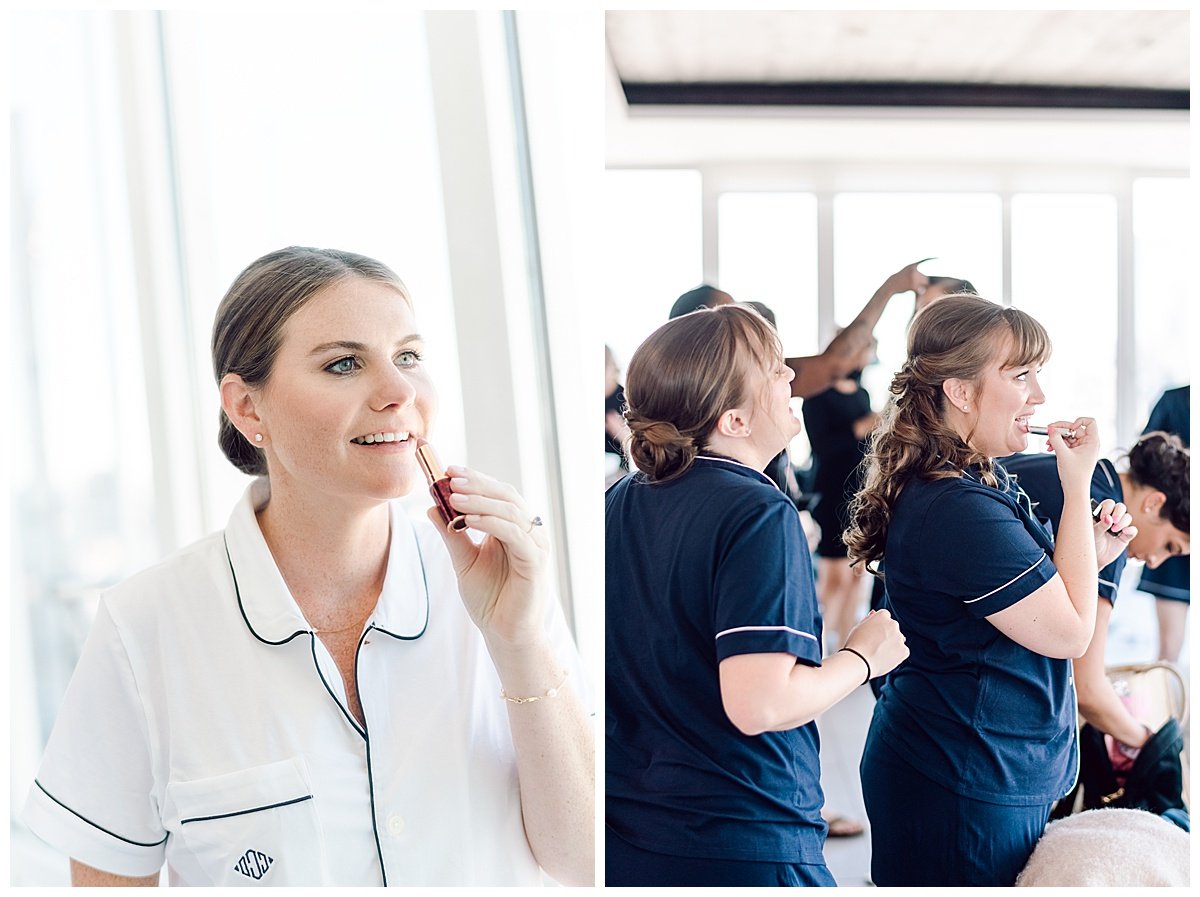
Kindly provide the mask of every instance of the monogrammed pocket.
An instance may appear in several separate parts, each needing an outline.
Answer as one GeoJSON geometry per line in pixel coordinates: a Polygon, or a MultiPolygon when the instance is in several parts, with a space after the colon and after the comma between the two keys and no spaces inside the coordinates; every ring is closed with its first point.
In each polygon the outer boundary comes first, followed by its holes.
{"type": "Polygon", "coordinates": [[[179,817],[178,844],[174,847],[182,853],[176,865],[199,867],[214,885],[316,885],[324,883],[322,839],[313,798],[302,760],[295,758],[226,774],[167,785],[166,798],[179,817]]]}

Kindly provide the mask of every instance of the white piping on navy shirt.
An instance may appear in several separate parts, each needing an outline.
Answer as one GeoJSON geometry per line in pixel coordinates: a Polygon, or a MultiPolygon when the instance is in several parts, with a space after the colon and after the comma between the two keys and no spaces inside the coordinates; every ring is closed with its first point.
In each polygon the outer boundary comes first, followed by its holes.
{"type": "Polygon", "coordinates": [[[784,631],[796,635],[817,641],[816,637],[812,634],[791,628],[791,627],[781,625],[779,626],[746,626],[731,628],[723,631],[716,634],[715,639],[719,638],[726,635],[740,632],[761,631],[784,631]]]}
{"type": "Polygon", "coordinates": [[[1104,474],[1110,487],[1115,487],[1115,483],[1105,463],[1106,459],[1101,459],[1098,465],[1100,469],[1104,474]]]}
{"type": "MultiPolygon", "coordinates": [[[[716,634],[715,639],[733,633],[753,631],[783,631],[818,641],[814,635],[786,626],[744,626],[727,629],[716,634]]],[[[741,466],[756,473],[773,486],[778,489],[778,485],[763,472],[743,463],[731,459],[709,456],[697,455],[696,460],[721,461],[741,466]]]]}
{"type": "Polygon", "coordinates": [[[719,461],[734,464],[755,472],[766,482],[778,489],[779,485],[762,471],[741,462],[726,458],[720,457],[697,455],[694,460],[698,460],[719,461]]]}
{"type": "Polygon", "coordinates": [[[1044,551],[1041,556],[1026,570],[1016,576],[1008,582],[977,598],[963,601],[963,603],[974,603],[1000,591],[1012,584],[1028,573],[1034,570],[1047,556],[1044,551]]]}

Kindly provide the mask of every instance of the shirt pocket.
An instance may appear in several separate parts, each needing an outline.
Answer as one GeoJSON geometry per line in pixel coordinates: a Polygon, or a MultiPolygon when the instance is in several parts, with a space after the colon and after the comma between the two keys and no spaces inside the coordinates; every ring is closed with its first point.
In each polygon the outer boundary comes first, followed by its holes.
{"type": "Polygon", "coordinates": [[[325,882],[323,840],[314,799],[303,762],[298,757],[215,776],[167,785],[167,803],[174,806],[178,821],[176,850],[183,851],[208,876],[210,885],[255,886],[319,885],[325,882]]]}

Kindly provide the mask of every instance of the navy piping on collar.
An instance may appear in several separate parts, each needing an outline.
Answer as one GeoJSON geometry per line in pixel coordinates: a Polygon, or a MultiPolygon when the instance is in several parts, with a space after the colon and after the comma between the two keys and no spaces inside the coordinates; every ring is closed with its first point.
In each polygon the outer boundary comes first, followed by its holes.
{"type": "Polygon", "coordinates": [[[271,641],[258,634],[253,627],[246,614],[241,597],[235,569],[230,554],[227,535],[223,533],[223,540],[231,575],[239,610],[247,627],[254,637],[265,644],[274,645],[282,645],[301,635],[306,634],[306,630],[298,630],[286,638],[280,641],[271,641]]]}
{"type": "Polygon", "coordinates": [[[165,843],[169,835],[165,835],[159,842],[138,842],[119,835],[103,827],[74,810],[50,794],[35,778],[34,783],[49,799],[78,818],[99,830],[119,840],[132,845],[146,847],[155,847],[165,843]]]}
{"type": "MultiPolygon", "coordinates": [[[[415,530],[412,533],[422,576],[426,602],[425,617],[421,628],[417,633],[410,635],[395,633],[374,624],[369,625],[367,631],[374,630],[388,635],[399,640],[415,640],[423,636],[428,626],[430,614],[430,596],[424,559],[415,530]]],[[[239,610],[250,632],[261,642],[272,645],[282,645],[300,635],[309,634],[315,636],[315,631],[307,629],[299,629],[288,637],[279,641],[272,641],[263,637],[257,633],[247,617],[241,597],[239,585],[229,549],[227,535],[223,535],[223,540],[239,610]]]]}
{"type": "Polygon", "coordinates": [[[410,527],[416,550],[425,593],[426,605],[425,619],[419,632],[412,635],[405,635],[389,631],[373,623],[369,625],[367,631],[374,630],[388,635],[399,640],[416,640],[424,634],[428,627],[430,612],[430,596],[425,566],[423,556],[415,529],[410,527]]]}
{"type": "Polygon", "coordinates": [[[764,482],[774,487],[778,490],[779,486],[769,477],[762,471],[758,470],[751,466],[735,460],[718,456],[706,455],[697,455],[693,460],[715,461],[734,465],[755,473],[764,482]]]}

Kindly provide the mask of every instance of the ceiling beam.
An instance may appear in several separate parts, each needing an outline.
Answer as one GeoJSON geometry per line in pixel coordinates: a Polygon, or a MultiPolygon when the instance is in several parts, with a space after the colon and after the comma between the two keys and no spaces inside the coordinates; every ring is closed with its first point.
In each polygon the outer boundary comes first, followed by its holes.
{"type": "Polygon", "coordinates": [[[1186,110],[1190,105],[1190,92],[1186,89],[1156,89],[1152,88],[897,82],[800,82],[778,83],[744,82],[621,82],[628,105],[733,106],[923,107],[1186,110]]]}

